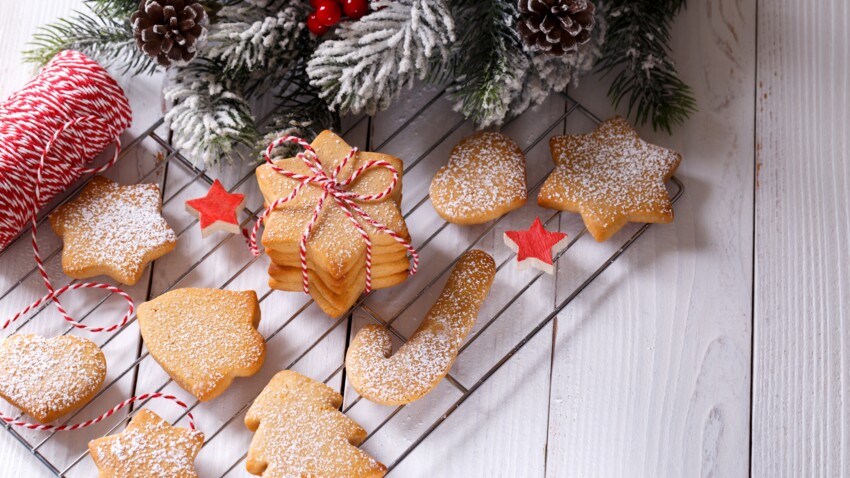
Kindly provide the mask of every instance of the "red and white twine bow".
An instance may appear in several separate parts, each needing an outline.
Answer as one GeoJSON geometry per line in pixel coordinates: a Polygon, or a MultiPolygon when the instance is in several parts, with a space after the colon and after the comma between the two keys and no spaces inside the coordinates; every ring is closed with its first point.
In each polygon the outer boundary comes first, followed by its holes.
{"type": "Polygon", "coordinates": [[[345,180],[338,180],[341,170],[357,155],[358,149],[354,146],[330,174],[326,173],[317,154],[310,144],[303,139],[292,136],[285,136],[274,141],[269,145],[265,153],[265,160],[273,170],[282,175],[299,182],[288,196],[276,200],[267,207],[256,223],[249,238],[249,246],[253,256],[258,256],[257,234],[260,227],[274,210],[280,205],[292,200],[309,184],[322,189],[322,193],[300,239],[299,248],[304,293],[309,293],[309,282],[306,252],[306,247],[312,231],[317,222],[325,202],[329,197],[333,199],[358,232],[366,246],[366,276],[365,293],[372,291],[372,240],[358,219],[358,217],[379,231],[387,234],[403,246],[411,256],[412,264],[409,271],[411,275],[416,274],[419,258],[417,252],[407,240],[394,231],[374,219],[355,202],[365,202],[379,201],[392,194],[398,183],[399,171],[386,160],[370,160],[358,168],[345,180]],[[392,173],[391,183],[386,189],[376,194],[360,194],[345,189],[366,171],[373,168],[385,168],[392,173]],[[273,149],[287,142],[296,143],[305,150],[297,155],[311,171],[312,175],[300,174],[278,167],[271,158],[273,149]]]}

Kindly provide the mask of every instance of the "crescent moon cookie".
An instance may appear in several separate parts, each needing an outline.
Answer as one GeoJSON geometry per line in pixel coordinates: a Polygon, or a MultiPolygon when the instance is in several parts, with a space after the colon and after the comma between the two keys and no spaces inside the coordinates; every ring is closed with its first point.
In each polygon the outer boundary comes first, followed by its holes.
{"type": "Polygon", "coordinates": [[[177,289],[160,296],[139,306],[137,316],[142,336],[150,354],[174,381],[201,401],[208,401],[218,396],[227,389],[235,377],[248,377],[259,371],[265,359],[265,340],[257,330],[260,319],[260,310],[256,292],[252,291],[239,292],[215,289],[177,289]]]}
{"type": "Polygon", "coordinates": [[[204,435],[199,431],[173,426],[148,409],[141,409],[121,433],[96,439],[89,442],[88,447],[93,460],[99,471],[98,478],[197,478],[194,462],[204,442],[204,435]]]}
{"type": "Polygon", "coordinates": [[[140,279],[147,264],[173,250],[176,245],[176,236],[161,214],[162,204],[159,186],[154,184],[121,185],[101,176],[96,176],[83,190],[78,197],[60,207],[48,217],[55,233],[63,239],[62,266],[65,273],[74,279],[84,279],[104,274],[123,284],[133,285],[140,279]]]}
{"type": "Polygon", "coordinates": [[[489,291],[496,273],[495,262],[489,254],[479,250],[471,250],[462,256],[453,270],[441,294],[409,341],[393,355],[390,334],[385,328],[375,325],[367,325],[356,335],[347,353],[345,363],[348,377],[356,391],[366,399],[380,404],[391,405],[407,404],[421,398],[433,389],[449,372],[460,348],[474,324],[481,306],[489,291]]]}
{"type": "Polygon", "coordinates": [[[557,136],[550,139],[550,146],[555,168],[543,185],[537,201],[542,207],[580,213],[588,230],[599,243],[607,240],[629,222],[668,223],[673,222],[673,207],[664,183],[671,178],[681,161],[681,155],[675,151],[644,142],[624,118],[616,117],[602,123],[592,134],[557,136]]]}
{"type": "Polygon", "coordinates": [[[442,167],[433,178],[430,188],[430,197],[433,207],[442,218],[451,223],[467,225],[484,223],[497,218],[524,205],[527,200],[526,169],[526,161],[521,149],[512,139],[502,134],[490,132],[479,132],[462,140],[453,148],[447,165],[442,167]]]}
{"type": "Polygon", "coordinates": [[[61,336],[50,338],[29,334],[16,334],[5,339],[0,347],[0,396],[39,422],[47,423],[57,419],[83,406],[98,392],[105,378],[107,366],[103,353],[92,341],[74,336],[61,336]]]}
{"type": "Polygon", "coordinates": [[[366,431],[355,422],[339,411],[343,397],[328,386],[292,371],[286,370],[276,374],[250,407],[245,418],[245,425],[255,433],[248,451],[246,466],[249,473],[267,478],[310,477],[333,478],[381,478],[387,473],[386,467],[357,447],[367,436],[366,431]]]}

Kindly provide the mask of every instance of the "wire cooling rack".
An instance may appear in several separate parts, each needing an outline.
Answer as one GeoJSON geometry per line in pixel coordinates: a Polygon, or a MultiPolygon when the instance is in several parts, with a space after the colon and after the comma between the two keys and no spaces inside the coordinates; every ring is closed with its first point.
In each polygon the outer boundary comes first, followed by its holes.
{"type": "MultiPolygon", "coordinates": [[[[442,247],[443,260],[425,260],[424,271],[398,287],[362,296],[349,314],[330,320],[303,294],[258,289],[263,315],[261,329],[271,350],[263,369],[257,376],[236,380],[229,391],[211,403],[200,404],[174,384],[151,359],[138,337],[135,321],[110,336],[89,337],[104,349],[110,369],[102,391],[86,406],[59,421],[72,424],[97,415],[132,394],[163,391],[176,394],[191,404],[186,412],[162,403],[142,402],[123,416],[119,414],[92,428],[76,432],[31,432],[5,425],[6,430],[55,476],[93,476],[94,470],[85,444],[93,438],[119,432],[140,407],[151,407],[172,423],[185,427],[187,411],[194,412],[207,439],[197,463],[201,476],[245,476],[244,461],[252,434],[240,423],[253,399],[273,374],[282,369],[303,369],[309,361],[309,375],[341,391],[346,396],[342,410],[360,422],[369,433],[363,448],[393,471],[448,418],[542,330],[650,227],[649,223],[613,237],[621,245],[578,279],[565,291],[543,306],[504,346],[475,347],[489,333],[505,334],[498,326],[525,300],[542,293],[539,288],[553,279],[538,272],[517,273],[510,264],[515,255],[500,245],[500,232],[519,211],[481,226],[452,231],[448,247],[442,247]],[[422,400],[406,406],[382,407],[364,401],[346,384],[342,360],[348,340],[365,321],[388,327],[398,347],[413,332],[461,254],[475,247],[487,249],[497,258],[497,278],[473,331],[461,349],[455,366],[444,382],[422,400]],[[289,331],[297,326],[308,331],[296,337],[289,331]],[[279,347],[272,339],[286,335],[287,343],[279,347]],[[476,365],[458,370],[468,360],[476,365]]],[[[159,151],[158,161],[139,161],[135,182],[162,182],[165,215],[178,234],[178,250],[154,264],[147,285],[129,291],[139,303],[174,288],[197,286],[248,289],[265,282],[265,262],[244,252],[244,242],[240,236],[215,236],[203,242],[187,240],[188,234],[197,234],[195,221],[181,213],[183,200],[203,195],[216,174],[198,169],[163,138],[161,120],[124,148],[123,156],[153,157],[152,151],[159,151]],[[186,264],[173,257],[187,241],[190,247],[178,257],[192,257],[186,264]],[[164,273],[161,261],[173,261],[164,273]],[[227,275],[218,269],[227,263],[227,275]]],[[[43,293],[35,268],[17,256],[28,253],[26,233],[0,255],[0,306],[5,300],[10,311],[28,304],[23,298],[43,293]],[[28,266],[6,267],[13,260],[28,266]]],[[[578,118],[590,127],[601,120],[570,97],[553,97],[564,106],[562,113],[552,115],[520,144],[526,153],[538,147],[546,148],[546,138],[567,131],[567,119],[578,118]]],[[[413,112],[375,147],[370,118],[363,117],[351,123],[343,136],[359,135],[368,150],[382,151],[401,135],[410,134],[418,120],[440,106],[445,91],[437,93],[413,112]]],[[[469,124],[458,117],[414,159],[405,158],[405,199],[410,200],[410,171],[429,162],[435,168],[445,162],[445,156],[437,153],[450,147],[469,124]]],[[[425,232],[414,236],[414,245],[424,254],[438,248],[440,239],[451,226],[424,205],[428,202],[427,185],[409,209],[403,211],[410,227],[416,216],[429,216],[425,232]]],[[[74,307],[78,321],[95,320],[102,315],[119,317],[121,304],[104,294],[86,301],[78,300],[74,307]]],[[[253,178],[253,165],[248,165],[226,185],[255,198],[253,205],[262,205],[253,178]]],[[[62,277],[58,263],[62,245],[54,238],[44,259],[54,278],[62,277]]],[[[14,332],[44,332],[34,324],[38,316],[52,311],[48,303],[15,326],[14,332]]],[[[541,209],[537,210],[548,229],[563,229],[559,212],[541,209]]],[[[582,226],[577,226],[566,249],[556,256],[557,266],[586,234],[582,226]]],[[[549,161],[528,189],[531,204],[549,169],[549,161]]],[[[674,203],[683,195],[684,185],[674,176],[669,185],[674,203]]],[[[245,209],[244,227],[251,225],[263,208],[245,209]]],[[[57,329],[55,320],[51,335],[79,333],[71,328],[57,329]]],[[[85,179],[65,197],[70,198],[85,185],[85,179]]],[[[529,219],[523,216],[515,228],[528,227],[529,219]]],[[[3,413],[16,414],[5,403],[3,413]]]]}

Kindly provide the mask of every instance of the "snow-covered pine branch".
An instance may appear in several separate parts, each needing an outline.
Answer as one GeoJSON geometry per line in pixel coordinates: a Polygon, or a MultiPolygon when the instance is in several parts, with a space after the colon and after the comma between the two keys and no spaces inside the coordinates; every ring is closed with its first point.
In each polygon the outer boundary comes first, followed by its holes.
{"type": "MultiPolygon", "coordinates": [[[[223,20],[212,28],[209,35],[209,45],[204,54],[207,58],[219,61],[227,70],[243,69],[249,71],[270,66],[274,63],[286,63],[300,54],[299,41],[306,33],[304,20],[306,16],[305,7],[296,2],[273,13],[249,4],[225,7],[218,14],[223,20]]],[[[281,68],[285,65],[273,65],[281,68]]]]}
{"type": "Polygon", "coordinates": [[[338,39],[325,40],[314,52],[307,69],[312,84],[320,89],[322,97],[334,108],[344,113],[366,112],[372,114],[387,107],[400,93],[404,87],[412,85],[414,78],[426,78],[434,61],[445,61],[449,54],[449,46],[454,40],[454,21],[446,0],[376,0],[371,3],[372,12],[359,20],[348,23],[338,29],[338,39]]]}
{"type": "Polygon", "coordinates": [[[249,103],[241,95],[232,90],[220,65],[207,61],[197,60],[188,66],[179,70],[173,81],[165,90],[165,99],[174,104],[165,117],[173,134],[173,143],[176,148],[182,151],[199,167],[215,165],[221,158],[230,153],[235,145],[242,144],[253,147],[258,135],[249,103]]]}

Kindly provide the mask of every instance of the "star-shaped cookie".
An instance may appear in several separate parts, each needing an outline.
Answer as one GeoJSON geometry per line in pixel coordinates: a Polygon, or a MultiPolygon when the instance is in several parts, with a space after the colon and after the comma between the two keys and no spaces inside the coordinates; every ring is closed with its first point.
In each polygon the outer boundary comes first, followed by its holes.
{"type": "Polygon", "coordinates": [[[142,336],[150,354],[179,385],[202,401],[208,401],[223,393],[236,377],[250,376],[260,370],[265,358],[265,340],[257,330],[260,319],[260,310],[256,291],[231,291],[215,289],[187,288],[173,290],[139,306],[137,316],[142,336]]]}
{"type": "Polygon", "coordinates": [[[672,177],[681,160],[681,155],[675,151],[644,142],[624,118],[616,117],[602,123],[592,134],[557,136],[549,140],[555,168],[545,182],[538,196],[538,203],[544,207],[580,213],[589,232],[600,242],[607,240],[628,222],[669,223],[673,221],[672,203],[664,183],[672,177]]]}
{"type": "Polygon", "coordinates": [[[162,205],[160,189],[154,184],[121,185],[99,175],[91,181],[76,198],[57,209],[49,218],[51,226],[57,235],[63,239],[62,267],[65,273],[74,279],[83,279],[104,274],[123,284],[133,285],[140,279],[147,264],[173,250],[176,245],[176,236],[161,214],[162,205]]]}
{"type": "MultiPolygon", "coordinates": [[[[335,278],[343,278],[354,263],[365,254],[365,244],[357,230],[332,198],[327,198],[307,244],[308,260],[315,263],[335,278]]],[[[267,249],[280,250],[291,250],[296,248],[323,191],[320,187],[311,184],[304,187],[295,198],[281,205],[266,219],[262,242],[267,249]]],[[[400,159],[384,154],[359,151],[346,165],[337,177],[339,182],[349,178],[354,171],[371,160],[383,160],[391,164],[399,173],[399,181],[391,195],[380,201],[354,201],[374,219],[409,241],[409,234],[400,209],[403,165],[400,159]]],[[[330,174],[350,151],[351,147],[340,137],[329,131],[324,131],[311,143],[323,165],[324,170],[330,174]]],[[[257,168],[258,183],[267,205],[280,198],[288,196],[299,182],[283,176],[266,164],[257,168]]],[[[377,167],[366,171],[346,190],[363,194],[377,194],[391,185],[392,174],[388,169],[377,167]]],[[[364,221],[359,220],[372,240],[373,251],[391,252],[405,249],[389,235],[379,231],[364,221]]],[[[300,158],[288,158],[274,162],[277,166],[289,171],[306,175],[313,175],[300,158]]]]}
{"type": "Polygon", "coordinates": [[[366,431],[351,419],[339,411],[343,397],[328,386],[292,371],[286,370],[276,374],[250,407],[245,418],[245,425],[255,433],[248,451],[246,466],[249,473],[267,478],[310,477],[335,478],[381,478],[387,473],[386,467],[357,447],[367,436],[366,431]]]}
{"type": "Polygon", "coordinates": [[[123,432],[91,441],[88,446],[93,460],[99,471],[99,478],[197,478],[194,461],[204,442],[204,436],[201,432],[185,428],[172,426],[153,412],[142,408],[123,432]]]}
{"type": "Polygon", "coordinates": [[[227,192],[218,179],[216,179],[209,190],[205,197],[187,200],[185,205],[188,212],[199,219],[202,236],[205,238],[217,231],[223,231],[237,235],[240,231],[237,212],[245,202],[245,195],[227,192]]]}

